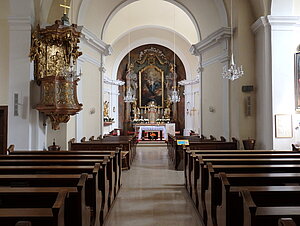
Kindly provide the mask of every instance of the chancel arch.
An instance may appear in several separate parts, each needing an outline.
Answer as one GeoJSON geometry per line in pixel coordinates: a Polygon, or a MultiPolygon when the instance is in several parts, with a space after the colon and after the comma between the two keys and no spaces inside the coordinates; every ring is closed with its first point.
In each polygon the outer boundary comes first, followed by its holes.
{"type": "Polygon", "coordinates": [[[117,77],[118,80],[126,81],[124,87],[120,87],[119,106],[119,127],[125,130],[133,131],[133,120],[137,121],[145,119],[154,120],[150,118],[148,113],[149,109],[149,104],[153,101],[157,108],[157,114],[155,120],[165,119],[170,119],[170,121],[176,123],[176,130],[183,130],[185,126],[184,109],[184,96],[179,103],[171,104],[169,99],[174,86],[178,87],[178,81],[186,79],[185,69],[183,64],[179,57],[174,52],[168,48],[157,44],[148,44],[146,45],[140,46],[130,51],[122,60],[118,68],[117,77]],[[125,103],[124,98],[129,87],[135,93],[136,99],[136,103],[125,103]],[[173,74],[174,60],[177,76],[173,74]],[[128,71],[128,65],[130,65],[130,71],[128,71]]]}

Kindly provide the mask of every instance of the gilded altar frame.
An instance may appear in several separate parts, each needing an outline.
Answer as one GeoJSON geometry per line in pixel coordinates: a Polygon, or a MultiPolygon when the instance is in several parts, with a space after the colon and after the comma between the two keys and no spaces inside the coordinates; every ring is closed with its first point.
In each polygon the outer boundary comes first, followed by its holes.
{"type": "Polygon", "coordinates": [[[300,52],[296,53],[295,54],[295,85],[295,109],[297,113],[300,113],[300,52]]]}
{"type": "Polygon", "coordinates": [[[164,72],[158,67],[154,65],[148,65],[139,71],[139,107],[142,108],[147,108],[148,103],[151,101],[155,101],[157,105],[158,108],[164,108],[164,72]]]}

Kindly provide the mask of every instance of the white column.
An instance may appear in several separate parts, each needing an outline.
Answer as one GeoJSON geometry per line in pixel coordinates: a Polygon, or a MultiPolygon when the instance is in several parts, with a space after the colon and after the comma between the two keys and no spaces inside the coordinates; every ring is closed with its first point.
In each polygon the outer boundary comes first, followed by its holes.
{"type": "Polygon", "coordinates": [[[32,77],[32,73],[33,73],[29,57],[28,57],[31,44],[31,17],[9,17],[8,21],[9,23],[9,38],[10,36],[9,45],[9,92],[8,135],[8,144],[14,144],[16,149],[24,149],[28,150],[31,149],[31,136],[30,113],[30,84],[32,77]],[[14,103],[14,95],[17,95],[18,99],[18,103],[14,103]]]}
{"type": "MultiPolygon", "coordinates": [[[[294,54],[296,53],[299,42],[299,37],[296,30],[300,20],[300,17],[273,16],[269,16],[268,19],[271,25],[272,68],[272,100],[273,104],[272,108],[273,130],[275,130],[275,121],[274,119],[276,114],[287,114],[294,115],[295,111],[294,70],[294,54]]],[[[273,149],[291,149],[291,145],[294,141],[294,138],[277,138],[273,131],[273,149]]]]}
{"type": "Polygon", "coordinates": [[[100,120],[100,129],[99,133],[100,135],[104,135],[104,125],[103,107],[103,101],[104,87],[103,80],[105,72],[106,71],[104,65],[104,58],[102,53],[101,56],[101,60],[100,58],[101,66],[99,69],[100,83],[99,89],[100,88],[100,120]]]}
{"type": "MultiPolygon", "coordinates": [[[[83,136],[83,111],[81,111],[77,113],[75,117],[76,117],[75,128],[76,132],[75,130],[76,137],[75,138],[78,143],[83,136]]],[[[82,103],[83,87],[81,79],[78,83],[77,90],[78,103],[82,103]]],[[[77,60],[77,73],[79,73],[82,71],[82,67],[85,61],[83,57],[79,57],[77,60]]],[[[81,74],[83,75],[81,76],[89,76],[87,75],[81,74]]]]}
{"type": "Polygon", "coordinates": [[[266,17],[261,17],[252,25],[252,29],[255,34],[256,58],[256,99],[256,149],[273,149],[273,124],[272,93],[272,73],[271,68],[272,66],[271,46],[271,32],[270,25],[266,17]]]}

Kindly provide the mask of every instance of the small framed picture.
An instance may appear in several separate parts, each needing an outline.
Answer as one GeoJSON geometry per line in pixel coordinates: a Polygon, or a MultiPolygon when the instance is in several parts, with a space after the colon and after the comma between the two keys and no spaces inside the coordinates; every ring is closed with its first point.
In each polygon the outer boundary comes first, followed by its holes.
{"type": "Polygon", "coordinates": [[[275,117],[275,137],[278,138],[290,138],[293,136],[292,131],[292,115],[290,114],[276,114],[275,117]]]}

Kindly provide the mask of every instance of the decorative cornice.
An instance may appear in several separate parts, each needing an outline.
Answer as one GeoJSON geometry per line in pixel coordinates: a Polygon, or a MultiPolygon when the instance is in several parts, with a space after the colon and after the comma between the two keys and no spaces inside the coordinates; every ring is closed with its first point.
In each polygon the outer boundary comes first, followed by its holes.
{"type": "Polygon", "coordinates": [[[100,68],[101,66],[100,62],[98,62],[100,61],[91,56],[87,54],[84,54],[77,59],[81,59],[80,60],[85,62],[85,61],[95,65],[96,66],[100,68]]]}
{"type": "Polygon", "coordinates": [[[298,16],[268,16],[269,23],[271,24],[272,30],[285,31],[292,31],[296,29],[294,28],[300,25],[300,17],[298,16]]]}
{"type": "Polygon", "coordinates": [[[103,78],[103,82],[106,84],[120,86],[124,85],[126,83],[123,81],[110,79],[109,77],[105,76],[103,78]]]}
{"type": "Polygon", "coordinates": [[[211,34],[201,41],[191,46],[190,51],[192,55],[200,55],[204,52],[225,40],[229,39],[231,36],[231,29],[228,27],[222,27],[211,34]]]}
{"type": "Polygon", "coordinates": [[[106,56],[111,55],[112,53],[112,49],[111,45],[107,44],[100,39],[94,34],[86,28],[83,26],[78,26],[78,29],[81,33],[81,38],[80,40],[86,43],[92,48],[99,52],[100,53],[105,55],[106,56]]]}
{"type": "Polygon", "coordinates": [[[220,54],[216,56],[209,59],[202,63],[202,67],[204,68],[214,63],[220,62],[222,63],[229,62],[230,58],[230,55],[229,57],[228,52],[224,52],[223,54],[220,54]]]}
{"type": "Polygon", "coordinates": [[[182,80],[178,82],[179,85],[184,86],[198,84],[200,81],[200,75],[196,75],[196,78],[192,80],[182,80]]]}
{"type": "Polygon", "coordinates": [[[261,17],[255,21],[252,25],[251,28],[254,33],[258,33],[257,32],[260,28],[265,27],[269,25],[270,25],[269,21],[267,17],[261,17]]]}
{"type": "Polygon", "coordinates": [[[31,26],[32,18],[30,17],[21,17],[12,16],[8,17],[9,30],[22,31],[27,31],[31,30],[31,26]]]}

